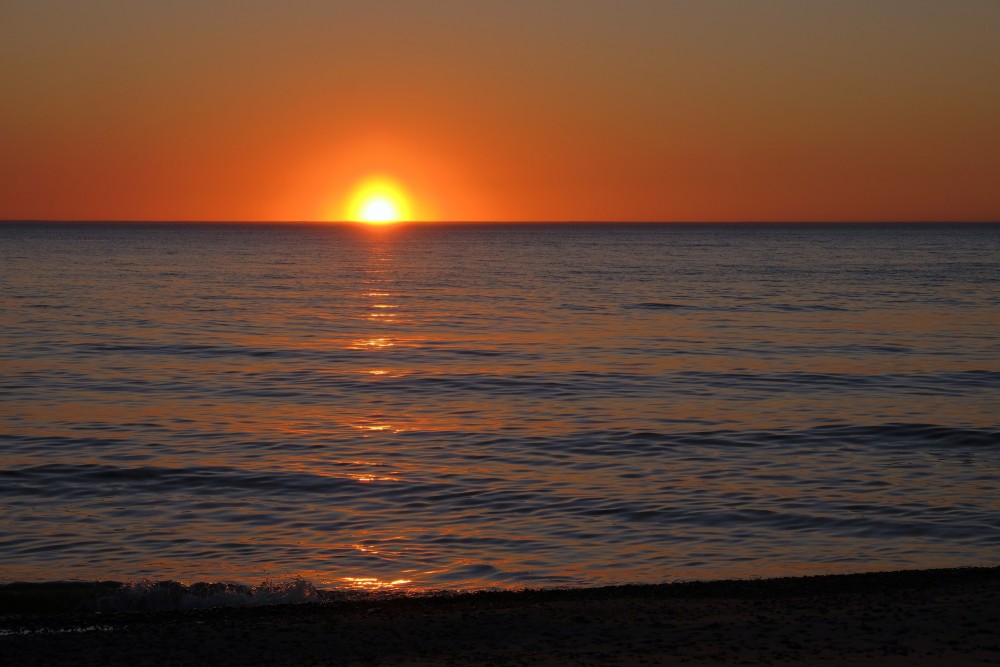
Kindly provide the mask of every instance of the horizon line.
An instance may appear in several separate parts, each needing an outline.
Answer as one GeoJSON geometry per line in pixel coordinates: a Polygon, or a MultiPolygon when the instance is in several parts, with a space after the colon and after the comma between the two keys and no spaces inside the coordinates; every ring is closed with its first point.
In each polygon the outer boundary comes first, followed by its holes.
{"type": "Polygon", "coordinates": [[[386,228],[390,227],[414,225],[545,225],[579,224],[588,225],[615,224],[654,225],[731,224],[743,225],[758,224],[831,224],[835,225],[894,224],[999,224],[1000,219],[935,219],[886,220],[786,219],[777,220],[759,219],[724,220],[630,220],[626,219],[586,220],[557,219],[543,220],[410,220],[378,225],[359,221],[341,220],[332,221],[314,220],[209,219],[133,219],[117,218],[113,219],[85,218],[76,219],[66,218],[0,218],[0,224],[208,224],[283,225],[343,225],[386,228]]]}

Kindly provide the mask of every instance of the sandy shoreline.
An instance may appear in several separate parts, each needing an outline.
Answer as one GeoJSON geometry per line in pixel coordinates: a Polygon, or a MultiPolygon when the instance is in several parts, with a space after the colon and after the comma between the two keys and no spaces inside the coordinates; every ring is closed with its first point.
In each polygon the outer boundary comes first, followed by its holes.
{"type": "Polygon", "coordinates": [[[1000,567],[913,571],[747,581],[709,582],[551,591],[496,592],[437,597],[361,600],[263,607],[139,613],[12,614],[9,604],[0,618],[0,657],[16,665],[633,665],[654,664],[734,665],[741,664],[1000,665],[1000,567]],[[65,628],[94,628],[66,633],[65,628]]]}

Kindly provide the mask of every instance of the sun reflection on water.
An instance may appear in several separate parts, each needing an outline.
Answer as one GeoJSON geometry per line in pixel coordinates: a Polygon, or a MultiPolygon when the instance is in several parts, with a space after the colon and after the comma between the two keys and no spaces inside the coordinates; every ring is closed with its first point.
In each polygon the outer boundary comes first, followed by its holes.
{"type": "Polygon", "coordinates": [[[355,474],[350,476],[353,479],[359,482],[390,481],[399,481],[399,477],[385,476],[378,476],[370,474],[355,474]]]}
{"type": "Polygon", "coordinates": [[[383,337],[375,337],[374,338],[360,339],[351,342],[347,349],[361,350],[364,349],[378,349],[396,346],[395,345],[391,338],[383,337]]]}
{"type": "Polygon", "coordinates": [[[413,582],[407,579],[399,579],[387,581],[373,577],[345,577],[341,579],[348,589],[371,591],[379,591],[398,590],[413,582]]]}

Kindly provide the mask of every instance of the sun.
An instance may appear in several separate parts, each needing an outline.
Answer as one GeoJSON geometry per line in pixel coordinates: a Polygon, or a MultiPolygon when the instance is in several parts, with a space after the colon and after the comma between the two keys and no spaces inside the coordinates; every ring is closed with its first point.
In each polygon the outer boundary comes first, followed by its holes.
{"type": "Polygon", "coordinates": [[[381,225],[412,220],[409,200],[403,188],[393,179],[383,176],[374,176],[364,180],[355,187],[346,210],[346,220],[376,225],[381,225]]]}
{"type": "Polygon", "coordinates": [[[371,223],[382,223],[395,222],[400,219],[399,211],[395,203],[391,200],[383,196],[374,196],[363,204],[360,216],[360,221],[371,223]]]}

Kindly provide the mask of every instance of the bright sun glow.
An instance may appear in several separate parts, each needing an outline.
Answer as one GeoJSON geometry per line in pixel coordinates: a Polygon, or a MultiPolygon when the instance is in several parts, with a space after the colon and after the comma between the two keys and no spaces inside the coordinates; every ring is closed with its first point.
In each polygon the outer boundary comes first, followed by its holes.
{"type": "Polygon", "coordinates": [[[361,220],[365,222],[391,222],[399,220],[399,213],[395,204],[390,200],[384,197],[376,196],[365,203],[361,212],[361,220]]]}
{"type": "Polygon", "coordinates": [[[355,188],[349,203],[346,214],[347,220],[372,224],[386,224],[411,220],[411,214],[409,202],[405,192],[395,181],[385,177],[373,177],[364,181],[355,188]]]}

